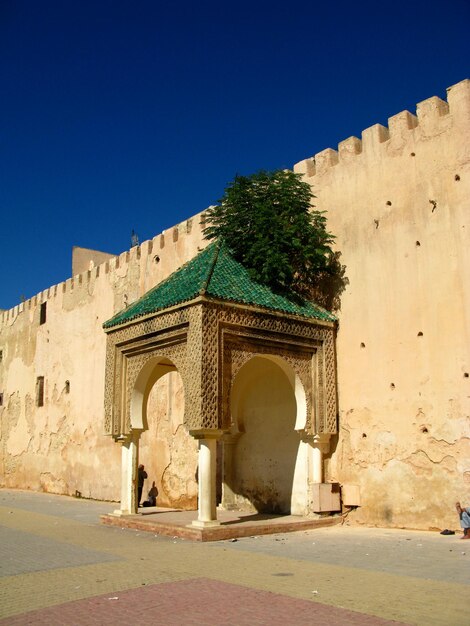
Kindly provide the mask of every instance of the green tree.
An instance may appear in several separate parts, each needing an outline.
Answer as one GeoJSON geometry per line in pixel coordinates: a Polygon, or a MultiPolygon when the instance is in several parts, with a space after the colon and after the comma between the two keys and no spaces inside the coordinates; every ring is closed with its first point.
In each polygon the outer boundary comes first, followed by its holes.
{"type": "Polygon", "coordinates": [[[339,261],[340,253],[332,251],[334,236],[326,230],[326,216],[311,205],[313,195],[309,184],[302,181],[301,175],[289,171],[278,170],[271,172],[262,171],[247,177],[238,175],[227,187],[221,200],[205,212],[204,235],[206,239],[223,239],[236,259],[245,266],[254,280],[267,285],[274,291],[293,298],[311,299],[331,310],[338,308],[340,295],[346,286],[345,269],[339,261]]]}

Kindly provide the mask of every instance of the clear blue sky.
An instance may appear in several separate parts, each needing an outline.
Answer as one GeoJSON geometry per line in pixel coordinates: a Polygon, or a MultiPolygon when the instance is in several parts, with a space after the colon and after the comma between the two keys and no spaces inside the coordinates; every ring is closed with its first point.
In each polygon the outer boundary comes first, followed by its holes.
{"type": "Polygon", "coordinates": [[[129,248],[132,228],[142,242],[216,202],[235,173],[249,174],[261,169],[289,168],[298,161],[353,135],[405,109],[414,112],[416,103],[435,94],[445,99],[445,88],[470,76],[469,59],[470,4],[469,0],[370,2],[292,2],[262,1],[175,2],[107,0],[0,0],[0,308],[8,308],[71,276],[71,251],[73,244],[119,254],[129,248]]]}

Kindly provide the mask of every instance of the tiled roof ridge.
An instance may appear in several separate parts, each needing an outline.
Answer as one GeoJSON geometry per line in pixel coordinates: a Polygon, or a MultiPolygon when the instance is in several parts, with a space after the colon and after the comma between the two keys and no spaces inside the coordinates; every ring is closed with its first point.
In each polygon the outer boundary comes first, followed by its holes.
{"type": "Polygon", "coordinates": [[[129,307],[119,312],[102,325],[105,329],[114,327],[166,308],[190,302],[200,297],[235,303],[247,306],[254,306],[267,310],[272,310],[290,315],[297,315],[333,322],[337,320],[336,316],[312,301],[304,300],[300,303],[296,303],[283,296],[272,291],[267,285],[259,283],[251,277],[246,267],[235,259],[224,239],[217,239],[161,282],[156,285],[129,307]]]}
{"type": "Polygon", "coordinates": [[[183,271],[190,265],[194,262],[197,257],[205,253],[209,253],[215,244],[212,243],[207,246],[198,252],[198,254],[187,261],[180,266],[174,271],[164,279],[155,285],[148,291],[141,297],[144,297],[163,286],[174,279],[174,274],[179,274],[183,271]]]}
{"type": "MultiPolygon", "coordinates": [[[[107,329],[119,325],[125,321],[130,321],[143,316],[144,312],[137,312],[125,319],[120,320],[126,312],[130,313],[137,305],[145,299],[152,298],[153,294],[164,289],[174,281],[176,275],[180,276],[184,275],[188,268],[194,265],[198,258],[200,261],[202,257],[209,257],[212,252],[216,260],[218,254],[214,254],[214,249],[216,241],[208,245],[195,256],[187,261],[163,280],[155,285],[133,303],[129,305],[126,309],[119,311],[109,319],[103,323],[103,328],[107,329]]],[[[190,300],[198,295],[202,295],[203,287],[191,294],[191,298],[176,299],[171,306],[190,300]]],[[[207,278],[204,282],[207,289],[208,283],[207,278]]],[[[211,268],[213,265],[213,260],[210,260],[211,268]]]]}
{"type": "MultiPolygon", "coordinates": [[[[221,248],[223,245],[223,240],[217,239],[212,245],[215,249],[212,261],[208,271],[206,279],[204,281],[199,293],[201,296],[206,295],[208,287],[209,287],[214,271],[220,252],[221,248]]],[[[208,245],[206,249],[212,246],[210,244],[208,245]]]]}

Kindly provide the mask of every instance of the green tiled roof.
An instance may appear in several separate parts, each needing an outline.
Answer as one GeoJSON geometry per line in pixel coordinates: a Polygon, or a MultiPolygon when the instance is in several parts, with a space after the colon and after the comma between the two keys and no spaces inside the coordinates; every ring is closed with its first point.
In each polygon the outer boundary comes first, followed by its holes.
{"type": "Polygon", "coordinates": [[[192,300],[200,296],[242,304],[251,305],[266,309],[327,321],[335,321],[336,317],[321,307],[311,302],[296,302],[274,293],[266,286],[255,282],[244,267],[233,258],[225,245],[215,242],[208,246],[195,257],[149,291],[141,298],[103,324],[103,328],[110,328],[149,314],[192,300]]]}

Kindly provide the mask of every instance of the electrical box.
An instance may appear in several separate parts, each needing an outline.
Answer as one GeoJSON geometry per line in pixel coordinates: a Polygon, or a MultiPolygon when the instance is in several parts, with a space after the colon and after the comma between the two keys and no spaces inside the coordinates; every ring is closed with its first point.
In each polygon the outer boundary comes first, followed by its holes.
{"type": "Polygon", "coordinates": [[[340,493],[341,491],[339,483],[314,483],[312,486],[312,508],[315,513],[340,511],[341,509],[340,493]]]}
{"type": "Polygon", "coordinates": [[[342,501],[344,506],[351,507],[361,506],[360,488],[359,485],[343,484],[341,489],[342,501]]]}

